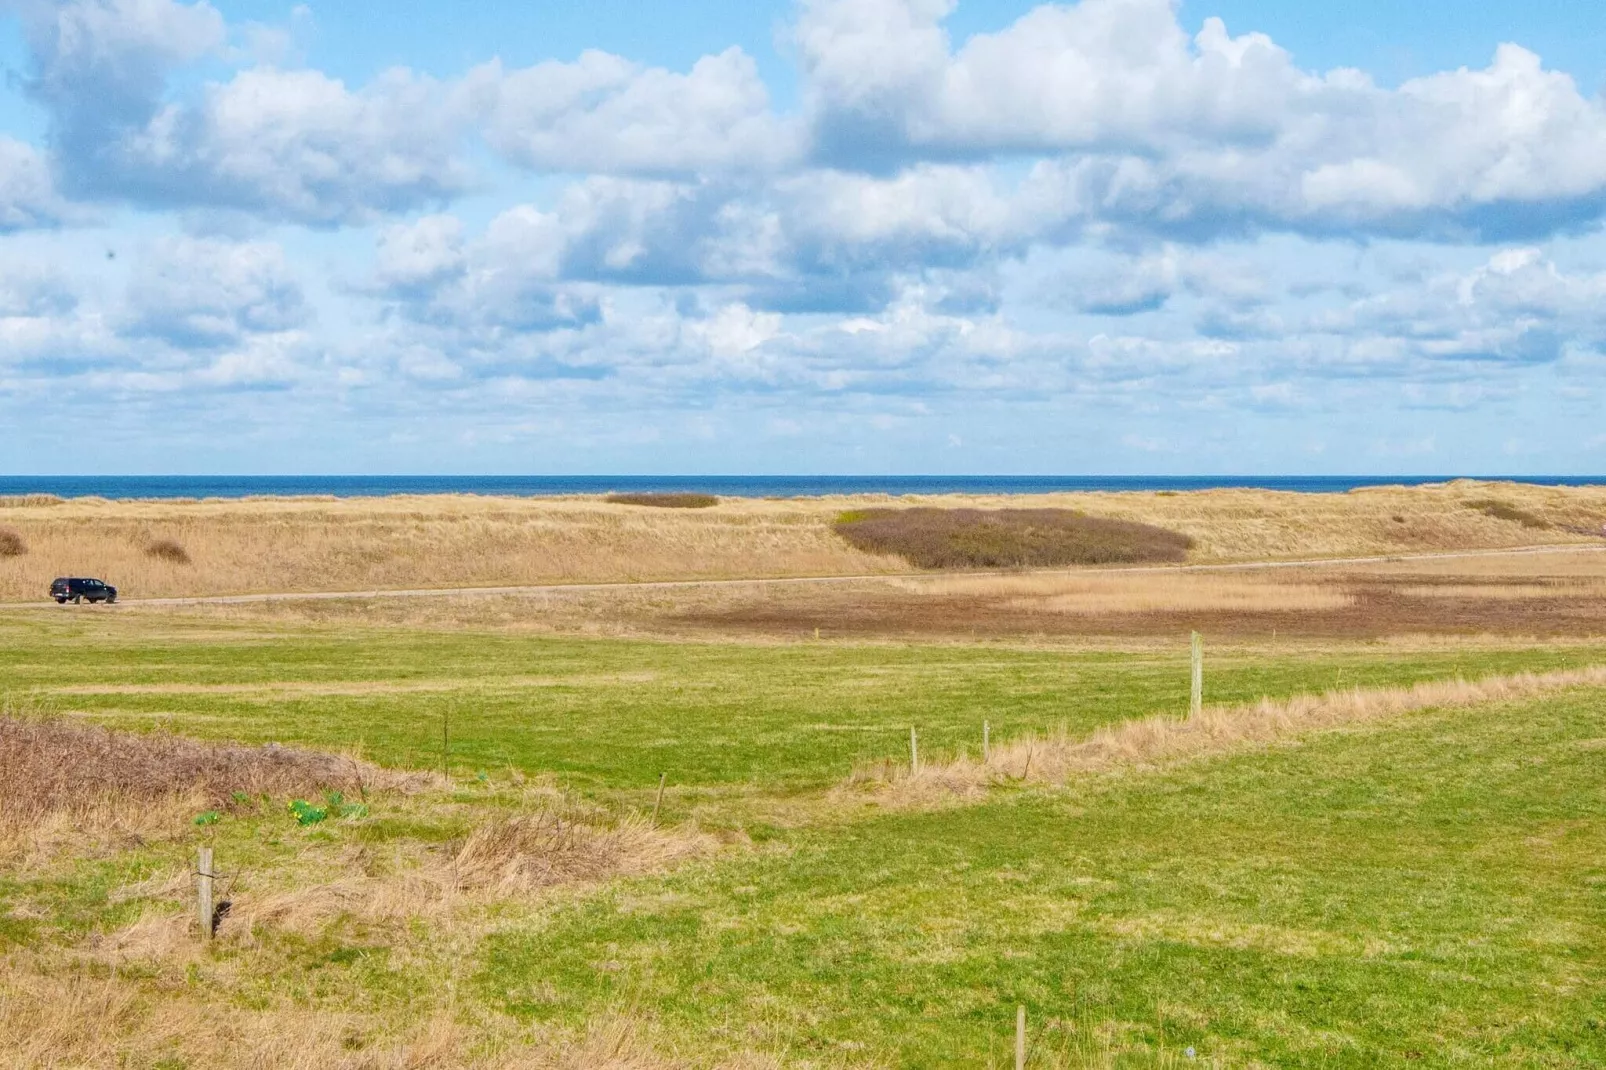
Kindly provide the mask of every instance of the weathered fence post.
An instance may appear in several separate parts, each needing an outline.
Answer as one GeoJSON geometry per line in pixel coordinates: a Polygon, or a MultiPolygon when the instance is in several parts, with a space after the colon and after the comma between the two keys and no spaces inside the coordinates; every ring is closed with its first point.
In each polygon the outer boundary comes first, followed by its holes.
{"type": "Polygon", "coordinates": [[[1022,1005],[1017,1008],[1015,1048],[1015,1064],[1016,1070],[1024,1070],[1026,1063],[1026,1008],[1022,1005]]]}
{"type": "Polygon", "coordinates": [[[450,785],[449,756],[449,738],[451,707],[449,700],[442,709],[442,767],[443,777],[450,785]]]}
{"type": "Polygon", "coordinates": [[[1191,640],[1191,674],[1190,717],[1197,717],[1202,713],[1203,699],[1203,642],[1199,632],[1193,632],[1191,640]]]}
{"type": "Polygon", "coordinates": [[[660,781],[658,786],[652,813],[651,824],[655,827],[657,822],[666,782],[667,772],[663,772],[660,777],[660,781]]]}
{"type": "Polygon", "coordinates": [[[990,762],[990,725],[988,721],[984,720],[983,729],[983,751],[984,763],[990,762]]]}
{"type": "Polygon", "coordinates": [[[197,913],[203,940],[210,940],[213,935],[214,906],[213,901],[213,848],[204,846],[199,848],[197,894],[197,913]]]}
{"type": "Polygon", "coordinates": [[[916,775],[919,771],[919,760],[917,734],[916,728],[912,726],[910,732],[911,768],[911,773],[916,775]]]}

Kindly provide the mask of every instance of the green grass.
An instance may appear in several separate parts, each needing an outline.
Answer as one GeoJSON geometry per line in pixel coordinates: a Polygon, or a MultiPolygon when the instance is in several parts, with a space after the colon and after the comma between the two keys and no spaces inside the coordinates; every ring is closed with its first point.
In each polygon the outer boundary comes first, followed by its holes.
{"type": "MultiPolygon", "coordinates": [[[[1080,734],[1106,723],[1188,707],[1187,643],[1161,654],[1071,653],[1000,648],[800,644],[785,646],[716,645],[375,631],[173,629],[153,638],[137,618],[89,625],[0,620],[0,690],[23,693],[63,686],[309,685],[353,693],[278,692],[63,694],[47,699],[54,707],[122,727],[166,727],[201,738],[359,748],[373,759],[395,766],[439,768],[442,720],[449,717],[452,766],[460,773],[502,768],[556,773],[572,786],[592,791],[645,789],[667,771],[678,786],[715,788],[742,785],[785,792],[835,783],[858,762],[905,759],[912,725],[930,756],[979,747],[982,720],[991,721],[994,738],[1063,727],[1080,734]]],[[[1577,648],[1410,653],[1362,648],[1284,656],[1209,655],[1207,700],[1231,703],[1331,688],[1407,684],[1426,679],[1550,668],[1606,660],[1606,650],[1577,648]]]]}
{"type": "Polygon", "coordinates": [[[607,1007],[649,1007],[671,1033],[814,1055],[853,1053],[875,1066],[1003,1066],[1014,1005],[1025,1003],[1049,1048],[1086,1046],[1056,1023],[1102,1027],[1139,1055],[1177,1054],[1186,1045],[1228,1066],[1594,1066],[1606,1061],[1606,786],[1599,752],[1579,745],[1606,735],[1598,692],[1527,705],[1423,716],[1367,733],[1345,733],[1157,775],[1117,778],[1058,794],[1032,794],[957,811],[885,817],[791,833],[782,845],[664,880],[622,887],[549,919],[493,936],[482,951],[482,996],[532,1020],[578,1020],[607,1007]]]}
{"type": "MultiPolygon", "coordinates": [[[[1030,1008],[1034,1066],[1585,1067],[1606,1064],[1606,708],[1600,691],[1576,691],[1533,702],[1418,714],[1162,770],[1087,778],[1061,790],[996,789],[984,804],[897,814],[821,798],[856,760],[905,760],[909,724],[919,724],[927,752],[974,745],[984,716],[998,737],[1065,724],[1074,729],[1186,706],[1187,652],[1071,653],[996,647],[681,644],[155,622],[133,616],[63,621],[0,617],[0,688],[114,725],[172,728],[199,737],[352,745],[395,765],[436,765],[441,711],[450,707],[457,786],[453,799],[377,797],[370,816],[300,829],[278,798],[156,842],[113,845],[42,870],[0,870],[0,950],[80,947],[152,910],[184,910],[183,893],[114,894],[154,875],[185,871],[200,840],[216,842],[221,866],[259,889],[338,880],[354,856],[380,866],[394,848],[436,858],[475,825],[519,801],[503,767],[550,774],[614,809],[648,806],[660,770],[673,775],[667,820],[683,820],[702,793],[731,795],[718,819],[745,827],[753,842],[669,874],[508,902],[439,930],[417,921],[391,930],[336,916],[318,932],[263,931],[254,942],[221,945],[190,966],[135,961],[122,974],[153,1006],[180,990],[239,1007],[294,1006],[362,1016],[364,1030],[399,1029],[433,1014],[448,991],[466,1023],[511,1016],[524,1030],[575,1029],[615,1015],[643,1023],[650,1038],[710,1062],[724,1052],[780,1052],[785,1066],[1008,1067],[1015,1004],[1030,1008]],[[353,692],[51,694],[55,686],[290,684],[349,687],[353,692]],[[360,693],[361,684],[443,686],[446,690],[360,693]]],[[[1211,652],[1206,687],[1213,701],[1597,663],[1606,650],[1592,648],[1211,652]]]]}

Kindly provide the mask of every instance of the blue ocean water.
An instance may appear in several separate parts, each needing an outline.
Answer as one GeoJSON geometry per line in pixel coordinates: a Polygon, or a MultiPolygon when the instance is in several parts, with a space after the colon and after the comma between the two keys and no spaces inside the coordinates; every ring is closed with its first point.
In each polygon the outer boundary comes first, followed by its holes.
{"type": "MultiPolygon", "coordinates": [[[[1255,488],[1313,493],[1337,493],[1365,486],[1434,484],[1457,476],[1225,476],[1203,477],[1143,476],[581,476],[302,476],[0,476],[0,496],[37,494],[118,499],[187,499],[325,495],[348,497],[449,493],[514,496],[682,491],[707,493],[730,497],[801,497],[840,494],[914,495],[939,493],[1028,494],[1061,491],[1183,491],[1222,488],[1255,488]]],[[[1606,476],[1506,476],[1489,478],[1557,486],[1606,485],[1606,476]]]]}

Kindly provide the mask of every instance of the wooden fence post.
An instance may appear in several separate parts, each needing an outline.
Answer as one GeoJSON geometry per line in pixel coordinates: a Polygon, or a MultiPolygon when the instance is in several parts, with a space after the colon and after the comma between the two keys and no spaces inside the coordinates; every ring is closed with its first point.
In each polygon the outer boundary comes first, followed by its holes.
{"type": "Polygon", "coordinates": [[[449,699],[443,708],[442,719],[442,768],[443,776],[450,786],[449,757],[449,736],[451,705],[449,699]]]}
{"type": "Polygon", "coordinates": [[[983,749],[984,763],[990,762],[990,725],[988,721],[984,720],[983,729],[983,749]]]}
{"type": "Polygon", "coordinates": [[[665,786],[667,776],[667,772],[661,773],[652,813],[651,824],[656,827],[657,821],[665,786]]]}
{"type": "Polygon", "coordinates": [[[1022,1005],[1017,1007],[1015,1053],[1015,1064],[1016,1070],[1024,1070],[1026,1063],[1026,1008],[1022,1005]]]}
{"type": "Polygon", "coordinates": [[[1203,699],[1203,642],[1199,632],[1193,632],[1191,640],[1191,674],[1190,717],[1197,717],[1202,713],[1203,699]]]}
{"type": "Polygon", "coordinates": [[[919,771],[919,761],[917,735],[916,729],[911,726],[910,735],[911,765],[911,773],[916,775],[919,771]]]}
{"type": "Polygon", "coordinates": [[[199,855],[197,893],[197,913],[203,940],[210,940],[213,935],[214,906],[213,901],[213,848],[204,846],[199,848],[199,855]]]}

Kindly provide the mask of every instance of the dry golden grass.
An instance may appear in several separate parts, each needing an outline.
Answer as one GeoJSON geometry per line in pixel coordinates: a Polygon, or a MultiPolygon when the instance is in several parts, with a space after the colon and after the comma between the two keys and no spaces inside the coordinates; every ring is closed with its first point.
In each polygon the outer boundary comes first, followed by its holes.
{"type": "Polygon", "coordinates": [[[224,999],[210,999],[181,983],[170,985],[160,999],[151,998],[137,982],[75,964],[18,959],[0,971],[0,1066],[22,1070],[168,1065],[177,1057],[186,1065],[236,1070],[689,1070],[779,1070],[781,1062],[760,1054],[713,1060],[656,1048],[641,1025],[615,1015],[581,1030],[528,1030],[511,1021],[483,1016],[466,1022],[444,994],[423,995],[418,1002],[436,1004],[432,1013],[401,1022],[362,1012],[284,1007],[250,1010],[224,999]]]}
{"type": "Polygon", "coordinates": [[[830,511],[815,504],[749,501],[696,510],[641,509],[589,499],[531,500],[443,496],[333,501],[292,499],[197,503],[76,501],[49,506],[0,508],[0,521],[18,529],[32,546],[27,556],[0,560],[0,600],[40,601],[52,578],[61,575],[94,575],[118,586],[124,599],[230,593],[504,585],[777,575],[842,574],[907,571],[900,561],[858,553],[829,530],[830,511]],[[148,555],[146,548],[165,538],[184,547],[190,564],[148,555]]]}
{"type": "Polygon", "coordinates": [[[898,574],[912,571],[900,558],[857,551],[831,530],[843,511],[881,506],[964,508],[1068,508],[1096,516],[1153,524],[1193,538],[1192,562],[1335,557],[1598,542],[1606,519],[1606,488],[1556,488],[1460,482],[1419,488],[1376,488],[1329,496],[1229,489],[1172,495],[1142,493],[1017,496],[864,496],[787,500],[727,500],[707,510],[640,509],[589,498],[522,499],[448,496],[365,499],[261,499],[191,502],[18,499],[0,500],[0,525],[16,530],[29,546],[27,555],[0,559],[0,600],[39,601],[54,576],[95,575],[117,585],[126,598],[256,592],[425,588],[764,576],[898,574]],[[1476,504],[1495,499],[1550,526],[1540,529],[1484,511],[1476,504]],[[180,544],[192,560],[188,565],[149,556],[145,549],[163,538],[180,544]]]}
{"type": "Polygon", "coordinates": [[[1538,674],[1527,673],[1482,679],[1425,682],[1408,688],[1356,689],[1234,707],[1208,707],[1197,717],[1152,716],[1105,727],[1086,738],[1026,736],[996,745],[984,760],[969,756],[890,772],[884,765],[857,770],[846,786],[849,791],[872,785],[877,799],[896,806],[914,806],[979,794],[996,783],[1062,782],[1073,776],[1163,765],[1293,738],[1303,733],[1366,723],[1431,708],[1462,707],[1526,698],[1570,687],[1606,687],[1606,665],[1538,674]]]}
{"type": "MultiPolygon", "coordinates": [[[[622,1018],[601,1020],[588,1029],[530,1028],[454,994],[472,988],[477,943],[502,923],[543,910],[543,895],[574,897],[613,879],[654,873],[719,851],[721,842],[691,826],[656,827],[640,816],[615,817],[538,782],[479,801],[443,791],[399,793],[390,789],[438,787],[429,776],[373,776],[373,802],[398,822],[466,822],[465,832],[442,849],[434,838],[312,836],[230,875],[220,894],[231,900],[227,918],[210,945],[196,938],[191,867],[174,863],[108,895],[110,903],[141,905],[137,919],[121,927],[12,947],[0,960],[0,1067],[158,1066],[171,1062],[227,1068],[512,1068],[658,1070],[679,1067],[768,1068],[776,1064],[759,1056],[724,1061],[658,1049],[638,1023],[622,1018]],[[329,993],[314,1001],[287,993],[264,999],[252,976],[260,970],[284,970],[287,949],[355,924],[368,944],[379,942],[424,967],[426,984],[406,1002],[379,1009],[329,993]]],[[[37,804],[23,836],[44,851],[0,851],[0,879],[22,878],[5,905],[13,919],[46,918],[53,903],[35,903],[23,889],[49,887],[88,856],[194,841],[193,814],[214,801],[215,789],[195,782],[221,765],[231,785],[243,761],[257,773],[255,786],[291,790],[316,782],[347,760],[301,752],[291,772],[279,755],[264,762],[258,750],[198,745],[36,720],[7,735],[0,747],[9,775],[0,779],[0,790],[37,804]],[[46,764],[86,756],[88,773],[111,771],[109,782],[71,798],[14,783],[16,775],[40,776],[46,764]],[[90,825],[121,829],[126,835],[100,846],[90,825]]]]}

